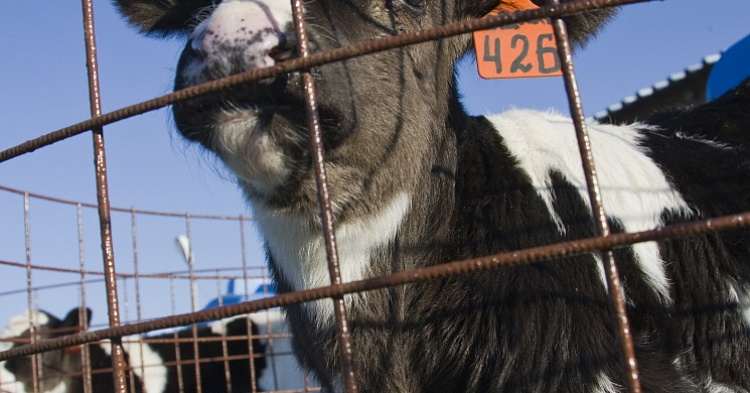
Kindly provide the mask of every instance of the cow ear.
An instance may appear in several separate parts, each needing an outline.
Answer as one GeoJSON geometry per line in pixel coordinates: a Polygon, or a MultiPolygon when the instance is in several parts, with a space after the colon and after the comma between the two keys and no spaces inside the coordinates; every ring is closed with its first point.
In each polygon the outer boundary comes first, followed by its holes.
{"type": "MultiPolygon", "coordinates": [[[[72,328],[81,326],[80,320],[81,312],[81,308],[74,308],[68,313],[60,325],[61,328],[72,328]]],[[[86,327],[90,324],[92,312],[88,307],[84,310],[86,321],[86,327]]]]}
{"type": "MultiPolygon", "coordinates": [[[[618,8],[611,7],[595,9],[563,17],[569,34],[570,40],[576,47],[582,47],[592,38],[596,36],[611,18],[617,14],[618,8]]],[[[548,0],[532,0],[533,3],[540,7],[548,4],[548,0]]],[[[563,3],[568,2],[573,0],[559,0],[563,3]]]]}
{"type": "Polygon", "coordinates": [[[563,19],[565,22],[570,36],[570,40],[575,46],[580,47],[585,46],[587,42],[598,34],[603,28],[618,12],[619,8],[608,7],[599,9],[591,10],[585,12],[564,17],[563,19]]]}
{"type": "Polygon", "coordinates": [[[130,24],[136,27],[144,34],[164,37],[172,35],[187,34],[199,22],[196,18],[202,10],[213,5],[213,0],[114,0],[115,5],[119,11],[127,20],[130,24]]]}
{"type": "MultiPolygon", "coordinates": [[[[577,47],[582,47],[601,30],[606,23],[617,13],[618,9],[613,7],[595,9],[567,16],[564,17],[571,42],[577,47]]],[[[468,3],[470,9],[467,15],[471,17],[482,17],[495,8],[504,4],[513,4],[512,8],[517,10],[520,5],[522,10],[529,4],[527,0],[473,0],[468,3]]],[[[548,0],[530,0],[534,5],[541,7],[548,4],[548,0]]],[[[573,0],[559,0],[563,3],[568,2],[573,0]]]]}

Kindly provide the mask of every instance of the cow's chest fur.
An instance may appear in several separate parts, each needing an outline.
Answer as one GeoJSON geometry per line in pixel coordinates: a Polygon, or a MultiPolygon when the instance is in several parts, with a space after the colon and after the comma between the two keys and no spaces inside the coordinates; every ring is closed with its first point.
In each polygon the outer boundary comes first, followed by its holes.
{"type": "MultiPolygon", "coordinates": [[[[622,383],[602,266],[597,253],[523,266],[503,268],[347,297],[356,351],[369,363],[357,365],[365,370],[364,386],[388,387],[402,391],[488,391],[538,386],[544,391],[575,391],[584,385],[601,392],[614,392],[622,383]]],[[[465,131],[457,135],[458,160],[455,175],[455,205],[442,207],[444,220],[452,232],[450,244],[436,235],[429,248],[406,246],[412,242],[402,228],[404,217],[425,217],[419,194],[406,189],[371,216],[339,224],[342,229],[339,239],[345,281],[365,278],[405,266],[437,263],[597,236],[571,122],[555,114],[515,110],[493,118],[470,118],[465,131]]],[[[645,126],[620,127],[589,124],[589,130],[605,209],[614,232],[646,230],[700,216],[695,204],[687,202],[680,189],[672,185],[672,174],[661,168],[674,164],[673,158],[653,157],[649,146],[657,129],[645,126]]],[[[708,237],[664,244],[646,243],[614,251],[625,283],[637,348],[646,371],[654,365],[682,363],[680,342],[667,334],[683,334],[701,321],[691,318],[676,323],[665,318],[688,291],[677,276],[707,263],[696,249],[712,249],[717,253],[728,253],[719,240],[708,237]]],[[[286,221],[262,221],[261,228],[277,227],[267,233],[270,255],[283,291],[305,289],[329,284],[321,239],[293,244],[295,226],[286,221]],[[284,227],[287,231],[286,240],[273,240],[284,227]]],[[[331,302],[327,300],[312,305],[291,306],[288,311],[296,345],[304,364],[319,372],[323,384],[335,390],[341,384],[331,302]]],[[[739,307],[748,302],[747,288],[733,284],[727,275],[717,274],[706,284],[733,309],[728,318],[736,332],[743,331],[747,322],[739,307]]],[[[694,383],[668,367],[663,373],[685,391],[691,391],[694,383]]]]}

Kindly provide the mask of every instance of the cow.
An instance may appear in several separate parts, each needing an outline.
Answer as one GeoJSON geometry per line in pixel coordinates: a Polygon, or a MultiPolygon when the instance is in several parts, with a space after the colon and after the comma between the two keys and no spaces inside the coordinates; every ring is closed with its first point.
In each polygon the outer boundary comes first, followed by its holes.
{"type": "MultiPolygon", "coordinates": [[[[195,334],[191,328],[139,338],[123,337],[123,342],[129,374],[127,379],[135,392],[165,393],[183,391],[197,391],[199,383],[203,392],[249,392],[253,386],[250,367],[254,367],[254,376],[260,386],[267,365],[266,352],[267,339],[258,339],[259,331],[257,324],[246,316],[226,320],[214,321],[197,327],[195,334]],[[200,381],[196,379],[194,341],[198,343],[200,367],[200,381]],[[225,369],[224,357],[229,357],[226,363],[230,369],[225,369]],[[248,344],[252,334],[252,347],[248,344]]],[[[14,358],[5,362],[4,371],[9,372],[14,380],[23,384],[25,391],[33,391],[33,380],[37,379],[41,392],[79,393],[84,391],[82,345],[41,353],[37,367],[42,370],[34,376],[31,356],[14,358]]],[[[5,332],[6,336],[30,339],[29,320],[35,321],[37,340],[49,339],[79,332],[81,325],[80,316],[85,315],[90,322],[91,310],[85,308],[85,314],[78,308],[73,308],[62,320],[45,311],[35,309],[32,316],[27,312],[11,318],[5,332]]],[[[91,369],[91,387],[94,392],[114,392],[111,352],[111,342],[88,344],[88,359],[91,369]]]]}
{"type": "MultiPolygon", "coordinates": [[[[459,100],[454,65],[472,46],[468,33],[312,68],[342,280],[346,282],[537,246],[598,236],[572,122],[561,113],[518,109],[490,116],[469,116],[459,100]]],[[[622,392],[630,380],[621,366],[603,262],[597,253],[564,256],[557,260],[479,271],[344,297],[350,326],[356,383],[360,392],[622,392]]],[[[641,243],[612,251],[620,269],[641,385],[646,392],[750,392],[750,235],[745,228],[676,240],[641,243]]],[[[269,264],[280,293],[330,285],[305,107],[304,73],[294,72],[173,104],[174,123],[180,135],[214,153],[232,171],[251,208],[265,243],[269,264]]],[[[620,126],[588,121],[587,126],[604,207],[612,232],[634,232],[750,210],[750,161],[748,155],[747,85],[711,103],[620,126]]],[[[184,37],[186,43],[177,65],[174,87],[177,91],[245,71],[276,65],[299,56],[290,2],[284,0],[114,0],[125,20],[146,35],[184,37]]],[[[377,38],[480,18],[497,8],[513,9],[518,0],[315,0],[302,2],[311,52],[318,53],[377,38]]],[[[323,300],[285,306],[297,356],[329,392],[343,393],[345,386],[332,301],[323,300]]],[[[582,45],[616,13],[611,9],[596,9],[564,17],[573,45],[582,45]]]]}

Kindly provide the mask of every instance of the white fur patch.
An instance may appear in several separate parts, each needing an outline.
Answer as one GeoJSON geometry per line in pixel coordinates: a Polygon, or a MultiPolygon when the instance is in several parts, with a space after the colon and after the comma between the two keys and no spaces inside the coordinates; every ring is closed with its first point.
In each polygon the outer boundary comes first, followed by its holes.
{"type": "Polygon", "coordinates": [[[617,393],[621,392],[620,387],[611,380],[606,374],[602,372],[598,375],[597,380],[598,386],[591,393],[617,393]]]}
{"type": "MultiPolygon", "coordinates": [[[[16,381],[14,375],[5,369],[5,361],[0,362],[0,392],[5,393],[32,393],[27,391],[23,383],[16,381]]],[[[69,391],[66,383],[64,382],[59,383],[51,389],[46,386],[39,386],[42,388],[46,388],[39,393],[68,393],[69,391]]]]}
{"type": "Polygon", "coordinates": [[[213,135],[213,142],[217,153],[238,178],[250,184],[258,191],[269,193],[286,179],[290,172],[289,166],[282,151],[274,142],[268,133],[264,132],[251,110],[236,110],[221,115],[218,121],[218,125],[213,135]]]}
{"type": "MultiPolygon", "coordinates": [[[[30,314],[28,310],[11,318],[6,325],[0,335],[3,338],[11,338],[19,336],[30,329],[30,314]]],[[[24,384],[16,380],[14,375],[5,368],[6,362],[4,361],[0,363],[0,392],[7,393],[27,393],[24,384]]],[[[43,312],[34,309],[33,314],[33,321],[36,326],[45,325],[49,323],[49,316],[43,312]]],[[[58,384],[51,389],[47,389],[42,393],[63,393],[67,392],[67,386],[64,382],[58,384]]],[[[9,342],[0,342],[0,351],[10,350],[14,345],[9,342]]]]}
{"type": "MultiPolygon", "coordinates": [[[[266,390],[277,391],[301,389],[305,387],[305,376],[292,350],[290,331],[283,312],[279,309],[271,309],[246,315],[257,326],[259,339],[266,345],[265,357],[267,362],[266,366],[256,384],[266,390]]],[[[209,323],[212,333],[219,335],[227,335],[226,326],[234,320],[247,317],[243,315],[209,323]]]]}
{"type": "MultiPolygon", "coordinates": [[[[620,221],[627,232],[634,232],[652,229],[662,224],[660,217],[666,210],[688,214],[689,209],[682,197],[670,184],[661,170],[646,154],[646,149],[639,145],[640,133],[650,129],[646,126],[615,126],[589,122],[587,126],[602,196],[602,202],[607,215],[620,221]]],[[[528,174],[539,195],[543,200],[561,232],[565,232],[565,224],[554,209],[550,175],[551,171],[559,172],[578,190],[583,201],[590,207],[586,183],[573,126],[570,119],[552,112],[541,112],[526,110],[513,110],[489,118],[524,171],[528,174]]],[[[669,283],[656,242],[638,243],[633,246],[637,261],[646,279],[663,300],[669,302],[669,283]]]]}
{"type": "MultiPolygon", "coordinates": [[[[256,219],[272,254],[284,277],[292,286],[295,291],[331,285],[324,243],[321,231],[317,226],[310,222],[310,218],[279,213],[268,209],[256,203],[254,207],[256,219]]],[[[342,281],[347,282],[364,279],[368,272],[369,258],[371,253],[394,239],[402,221],[410,208],[411,198],[407,193],[400,193],[380,209],[378,213],[351,221],[336,223],[336,237],[342,281]]],[[[310,313],[319,323],[330,323],[333,319],[333,305],[330,299],[313,302],[303,303],[310,313]]],[[[351,297],[346,296],[347,301],[351,301],[351,297]]]]}
{"type": "MultiPolygon", "coordinates": [[[[291,337],[271,338],[266,341],[266,352],[267,366],[257,384],[267,390],[290,390],[305,388],[305,375],[295,357],[291,343],[291,337]]],[[[272,309],[267,311],[250,314],[250,318],[258,327],[259,335],[263,336],[290,335],[291,333],[282,311],[278,309],[272,309]]]]}
{"type": "Polygon", "coordinates": [[[731,281],[727,283],[729,296],[733,298],[732,300],[736,301],[740,309],[741,314],[743,318],[743,321],[746,327],[750,327],[750,285],[746,284],[742,284],[734,283],[731,281]]]}
{"type": "MultiPolygon", "coordinates": [[[[150,345],[139,342],[139,337],[123,337],[123,348],[128,355],[128,362],[134,373],[143,381],[147,392],[165,393],[167,384],[167,376],[168,372],[160,355],[151,349],[150,345]]],[[[108,356],[111,356],[111,344],[108,340],[99,344],[108,356]]]]}
{"type": "Polygon", "coordinates": [[[738,386],[731,386],[715,382],[710,376],[706,376],[701,380],[705,393],[748,393],[748,391],[738,386]]]}
{"type": "MultiPolygon", "coordinates": [[[[14,375],[5,369],[5,360],[0,363],[0,392],[6,393],[27,393],[23,383],[16,381],[14,375]]],[[[64,393],[64,390],[56,390],[55,393],[64,393]]],[[[64,384],[57,385],[62,388],[65,388],[64,384]]]]}
{"type": "Polygon", "coordinates": [[[49,318],[46,313],[36,310],[35,309],[31,315],[28,310],[27,310],[22,313],[11,318],[6,325],[2,333],[2,337],[17,337],[21,335],[25,332],[30,329],[30,315],[33,322],[37,327],[49,324],[49,318]]]}
{"type": "MultiPolygon", "coordinates": [[[[163,361],[159,355],[150,349],[148,345],[135,342],[126,342],[123,347],[129,356],[129,363],[138,377],[145,381],[147,391],[157,393],[165,391],[167,382],[167,370],[163,365],[163,361]],[[144,376],[141,366],[143,366],[144,376]]],[[[2,337],[15,337],[19,336],[29,329],[29,312],[27,311],[11,318],[2,332],[2,337]]],[[[25,392],[23,385],[17,382],[6,384],[15,380],[13,376],[4,368],[5,362],[1,362],[0,375],[0,391],[16,392],[20,393],[25,392]]],[[[33,322],[38,326],[49,324],[49,318],[47,314],[35,310],[33,314],[33,322]]],[[[65,383],[57,384],[52,390],[46,389],[44,393],[63,393],[67,391],[65,383]]],[[[99,344],[108,356],[111,356],[111,345],[108,340],[99,344]]],[[[125,340],[138,340],[134,338],[125,338],[125,340]]]]}

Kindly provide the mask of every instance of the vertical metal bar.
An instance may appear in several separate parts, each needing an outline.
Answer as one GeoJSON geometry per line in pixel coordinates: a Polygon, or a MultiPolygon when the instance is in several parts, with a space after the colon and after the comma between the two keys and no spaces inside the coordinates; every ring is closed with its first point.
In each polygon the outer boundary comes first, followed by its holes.
{"type": "MultiPolygon", "coordinates": [[[[77,204],[77,222],[79,250],[80,285],[79,296],[80,294],[80,310],[79,319],[82,331],[88,330],[88,317],[86,305],[85,270],[85,249],[83,225],[83,220],[82,205],[79,201],[77,204]]],[[[91,368],[89,344],[82,344],[81,361],[83,389],[84,393],[92,393],[93,389],[91,373],[91,368]]]]}
{"type": "MultiPolygon", "coordinates": [[[[140,287],[139,264],[138,239],[137,224],[137,213],[135,208],[131,206],[131,230],[133,254],[134,279],[136,304],[136,319],[138,323],[142,322],[141,297],[140,287]]],[[[140,368],[141,376],[140,381],[141,387],[141,391],[146,391],[145,371],[144,346],[143,334],[139,334],[138,339],[140,361],[140,368]]],[[[136,388],[134,383],[132,389],[136,388]]],[[[131,374],[135,374],[133,371],[131,374]]]]}
{"type": "MultiPolygon", "coordinates": [[[[274,325],[271,320],[270,310],[263,310],[262,312],[265,317],[266,334],[265,332],[267,343],[267,352],[261,355],[266,356],[267,362],[270,362],[271,371],[273,376],[274,387],[278,387],[280,385],[279,380],[281,378],[279,370],[276,363],[277,357],[276,350],[279,340],[290,338],[280,338],[276,339],[274,335],[282,332],[274,332],[274,325]]],[[[270,283],[270,279],[267,274],[267,270],[263,270],[262,278],[262,282],[264,286],[264,294],[268,294],[268,284],[270,283]]],[[[283,352],[280,356],[284,356],[283,352]]]]}
{"type": "MultiPolygon", "coordinates": [[[[599,236],[604,237],[610,236],[610,230],[600,191],[598,179],[588,133],[581,99],[575,75],[570,44],[566,27],[564,21],[559,18],[553,18],[553,26],[557,43],[558,53],[561,60],[566,91],[572,119],[574,124],[580,153],[587,184],[588,193],[599,236]]],[[[641,389],[639,376],[631,332],[626,311],[625,295],[612,250],[601,250],[602,263],[604,264],[609,291],[610,304],[616,317],[616,330],[621,349],[621,359],[623,367],[627,374],[626,381],[631,392],[640,393],[641,389]]],[[[550,5],[559,5],[559,0],[549,0],[550,5]]]]}
{"type": "MultiPolygon", "coordinates": [[[[194,274],[194,266],[192,246],[191,225],[190,213],[185,215],[186,225],[186,234],[188,241],[187,260],[189,271],[190,292],[191,304],[191,312],[196,312],[198,309],[198,305],[196,280],[194,274]]],[[[196,392],[201,393],[202,391],[201,381],[200,360],[197,326],[198,325],[194,324],[191,327],[193,340],[195,381],[196,381],[196,392]]]]}
{"type": "MultiPolygon", "coordinates": [[[[36,336],[37,324],[34,309],[32,276],[31,257],[30,211],[29,193],[24,191],[23,207],[24,211],[24,227],[26,268],[27,304],[29,315],[29,333],[30,343],[35,343],[37,338],[36,336]]],[[[31,371],[32,385],[32,392],[36,393],[40,391],[39,381],[41,380],[40,359],[40,355],[33,355],[31,359],[32,373],[31,371]]]]}
{"type": "MultiPolygon", "coordinates": [[[[241,254],[244,289],[244,299],[246,302],[249,298],[249,283],[247,257],[247,253],[245,237],[245,217],[240,214],[239,219],[241,254]]],[[[254,365],[255,356],[253,344],[252,322],[248,316],[246,316],[247,343],[248,347],[249,363],[249,373],[251,380],[251,392],[253,393],[258,392],[256,371],[254,365]]],[[[269,345],[273,344],[269,339],[269,345]]],[[[264,387],[267,389],[270,387],[264,387]]]]}
{"type": "Polygon", "coordinates": [[[119,279],[120,282],[119,287],[121,303],[121,310],[123,310],[121,313],[121,320],[127,321],[131,320],[129,313],[130,311],[129,291],[128,282],[128,277],[123,277],[119,279]]]}
{"type": "MultiPolygon", "coordinates": [[[[120,320],[111,222],[110,205],[108,191],[106,157],[104,145],[103,130],[100,126],[92,129],[97,190],[97,196],[102,250],[109,321],[110,327],[120,327],[120,320]]],[[[92,118],[102,114],[98,75],[98,68],[93,11],[93,0],[82,0],[85,45],[86,49],[88,77],[89,81],[89,96],[92,118]]],[[[111,339],[111,360],[112,358],[114,388],[117,393],[126,393],[126,385],[124,351],[121,338],[111,339]]]]}
{"type": "MultiPolygon", "coordinates": [[[[330,276],[332,285],[340,285],[342,281],[336,245],[335,230],[325,167],[325,157],[318,111],[314,77],[307,71],[302,74],[313,163],[321,210],[321,219],[330,276]]],[[[351,334],[344,297],[338,296],[332,299],[334,303],[334,311],[338,332],[343,384],[347,392],[354,393],[358,391],[356,383],[355,368],[351,334]]],[[[306,33],[302,0],[292,0],[293,15],[300,56],[304,58],[310,56],[309,40],[306,33]]]]}
{"type": "MultiPolygon", "coordinates": [[[[226,324],[221,330],[221,339],[222,359],[224,370],[226,392],[232,392],[231,373],[228,350],[226,324]]],[[[215,270],[217,295],[218,307],[224,306],[222,292],[221,271],[217,269],[215,270]]],[[[252,370],[252,358],[249,358],[249,362],[252,370]]],[[[219,323],[225,323],[225,321],[219,321],[219,323]]]]}
{"type": "MultiPolygon", "coordinates": [[[[257,377],[254,360],[256,356],[254,352],[253,340],[257,338],[253,335],[252,328],[252,322],[249,316],[245,316],[246,323],[247,339],[248,351],[249,365],[249,369],[251,380],[251,388],[250,392],[255,393],[259,391],[257,384],[257,377]]],[[[269,340],[269,345],[273,345],[270,342],[269,340]]],[[[262,353],[261,356],[265,356],[262,353]]],[[[267,385],[265,388],[268,389],[267,385]]]]}
{"type": "MultiPolygon", "coordinates": [[[[178,393],[185,393],[184,385],[181,355],[179,336],[177,330],[173,330],[173,334],[175,349],[175,362],[176,372],[178,383],[178,393]]],[[[170,276],[169,279],[170,293],[170,297],[171,309],[172,315],[176,315],[175,294],[174,281],[174,277],[170,276]]]]}
{"type": "Polygon", "coordinates": [[[191,229],[191,214],[185,214],[187,245],[188,245],[187,250],[186,261],[188,265],[188,273],[190,286],[191,312],[195,312],[199,309],[198,300],[198,292],[194,272],[194,266],[193,251],[191,229]]]}
{"type": "MultiPolygon", "coordinates": [[[[122,316],[121,320],[127,321],[131,321],[130,312],[130,304],[129,291],[128,278],[124,277],[120,279],[120,284],[119,286],[121,302],[122,316]]],[[[132,361],[129,361],[126,365],[126,376],[128,380],[129,393],[136,393],[136,376],[131,367],[132,361]]],[[[123,339],[123,349],[128,343],[128,339],[123,339]]],[[[132,353],[128,355],[132,355],[132,353]]]]}
{"type": "Polygon", "coordinates": [[[244,292],[244,299],[246,302],[249,298],[249,278],[248,274],[247,251],[245,237],[245,226],[244,222],[245,220],[244,216],[240,215],[239,218],[240,240],[241,250],[242,270],[243,274],[244,292]]]}

